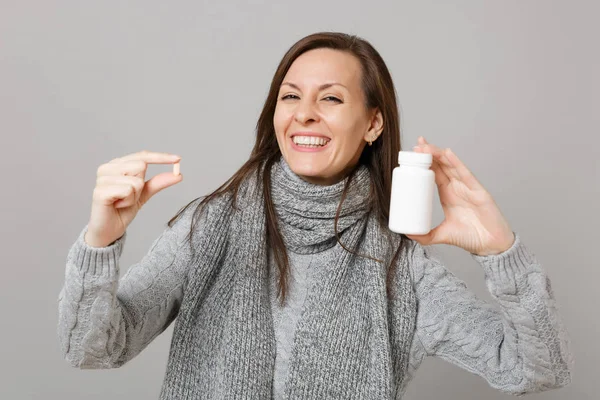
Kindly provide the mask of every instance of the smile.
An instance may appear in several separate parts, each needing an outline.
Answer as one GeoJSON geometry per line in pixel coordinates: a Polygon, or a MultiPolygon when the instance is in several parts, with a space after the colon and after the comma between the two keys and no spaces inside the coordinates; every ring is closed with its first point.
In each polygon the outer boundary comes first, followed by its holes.
{"type": "Polygon", "coordinates": [[[292,138],[290,138],[291,144],[293,149],[297,151],[304,152],[317,152],[325,150],[329,145],[331,139],[319,137],[303,136],[295,136],[292,138]]]}

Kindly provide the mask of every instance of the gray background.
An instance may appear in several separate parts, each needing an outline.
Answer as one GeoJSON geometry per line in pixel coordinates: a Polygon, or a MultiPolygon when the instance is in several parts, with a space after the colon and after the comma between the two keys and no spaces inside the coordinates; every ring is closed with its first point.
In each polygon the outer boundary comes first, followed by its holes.
{"type": "MultiPolygon", "coordinates": [[[[236,171],[248,157],[254,138],[254,127],[277,63],[294,41],[319,30],[333,30],[359,34],[371,42],[385,58],[398,90],[404,146],[413,147],[419,134],[441,147],[451,147],[490,191],[513,227],[547,269],[573,342],[576,364],[572,386],[531,397],[547,399],[592,399],[599,370],[596,359],[600,356],[597,283],[600,276],[595,255],[598,237],[599,62],[597,17],[600,10],[598,1],[343,1],[250,2],[152,1],[0,1],[0,127],[2,155],[1,237],[2,263],[0,314],[3,318],[0,345],[0,399],[157,399],[164,375],[173,325],[123,368],[111,370],[77,370],[61,358],[56,333],[58,293],[62,285],[67,251],[88,219],[97,166],[113,158],[144,149],[181,154],[184,181],[159,193],[147,204],[129,228],[129,237],[121,263],[121,273],[143,256],[171,216],[187,202],[216,188],[236,171]]],[[[493,390],[481,379],[441,360],[428,358],[407,391],[406,399],[505,399],[512,397],[493,390]]],[[[478,294],[489,300],[481,270],[463,249],[435,245],[442,261],[478,294]]],[[[148,177],[169,168],[150,165],[148,177]]],[[[436,204],[436,223],[442,220],[441,208],[436,204]]]]}

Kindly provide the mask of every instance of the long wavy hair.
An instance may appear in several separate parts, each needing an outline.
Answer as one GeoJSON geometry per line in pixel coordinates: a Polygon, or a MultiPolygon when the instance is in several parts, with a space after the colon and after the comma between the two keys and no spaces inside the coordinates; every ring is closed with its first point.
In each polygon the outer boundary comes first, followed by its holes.
{"type": "MultiPolygon", "coordinates": [[[[288,288],[289,260],[282,236],[278,228],[278,223],[270,191],[270,173],[272,165],[279,160],[282,155],[277,142],[273,121],[279,90],[285,76],[293,62],[302,54],[313,49],[326,48],[346,52],[356,57],[360,62],[362,75],[361,83],[367,110],[378,108],[382,112],[384,128],[378,139],[370,146],[365,146],[361,155],[357,166],[363,164],[368,167],[372,183],[371,204],[381,226],[387,227],[390,201],[393,168],[397,165],[397,157],[401,147],[399,113],[396,100],[396,91],[389,71],[381,56],[369,42],[357,36],[336,32],[320,32],[304,37],[293,45],[282,58],[272,80],[268,94],[256,126],[256,141],[249,158],[238,171],[217,189],[204,197],[195,210],[194,217],[199,214],[203,205],[215,197],[228,193],[232,193],[233,205],[235,209],[238,190],[246,178],[255,173],[258,179],[262,179],[266,215],[267,243],[273,250],[279,271],[278,294],[282,305],[285,300],[288,288]]],[[[386,288],[389,296],[393,269],[399,255],[410,239],[401,234],[401,241],[387,269],[386,288]]],[[[357,168],[354,168],[348,175],[336,214],[334,226],[337,240],[343,248],[355,254],[341,243],[337,229],[339,214],[350,183],[357,168]]],[[[168,223],[169,228],[185,210],[202,196],[193,200],[181,209],[168,223]]],[[[189,236],[193,236],[197,220],[191,226],[189,236]]],[[[380,262],[384,261],[365,256],[380,262]]]]}

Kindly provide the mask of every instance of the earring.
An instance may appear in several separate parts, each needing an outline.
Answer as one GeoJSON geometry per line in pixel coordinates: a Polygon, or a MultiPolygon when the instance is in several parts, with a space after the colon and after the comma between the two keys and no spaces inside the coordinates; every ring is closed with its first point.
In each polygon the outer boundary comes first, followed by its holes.
{"type": "Polygon", "coordinates": [[[369,146],[372,146],[372,143],[375,139],[376,141],[377,136],[373,135],[369,138],[372,139],[368,141],[369,146]]]}

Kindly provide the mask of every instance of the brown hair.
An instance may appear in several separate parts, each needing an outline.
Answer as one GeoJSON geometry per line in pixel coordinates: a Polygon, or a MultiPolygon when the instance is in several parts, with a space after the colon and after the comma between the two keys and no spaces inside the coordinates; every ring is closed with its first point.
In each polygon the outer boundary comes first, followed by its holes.
{"type": "MultiPolygon", "coordinates": [[[[289,272],[289,261],[282,236],[278,229],[277,220],[270,192],[270,173],[272,165],[282,156],[276,139],[273,121],[280,85],[293,62],[302,54],[312,49],[327,48],[347,52],[353,55],[360,61],[362,73],[361,87],[365,96],[365,105],[368,110],[379,108],[383,117],[384,128],[379,138],[370,146],[365,146],[358,162],[367,166],[370,172],[372,187],[371,195],[373,210],[382,226],[387,227],[393,169],[397,164],[397,154],[401,150],[400,135],[400,123],[395,90],[391,76],[381,56],[369,42],[356,36],[335,32],[320,32],[304,37],[292,46],[283,57],[273,77],[266,100],[256,126],[256,141],[249,158],[239,170],[216,190],[204,197],[195,210],[195,215],[204,204],[220,194],[233,193],[233,208],[241,183],[254,172],[259,180],[261,167],[264,167],[262,177],[266,216],[267,244],[273,248],[280,274],[278,289],[281,303],[285,301],[287,289],[287,280],[289,272]]],[[[335,232],[338,243],[348,250],[339,240],[337,225],[340,210],[347,193],[348,187],[356,168],[349,173],[335,217],[335,232]]],[[[389,294],[391,279],[391,272],[398,256],[408,239],[405,235],[401,235],[401,242],[388,268],[387,289],[389,294]]],[[[168,223],[169,228],[179,216],[195,199],[179,211],[168,223]]],[[[194,222],[189,232],[191,237],[196,224],[194,222]]]]}

